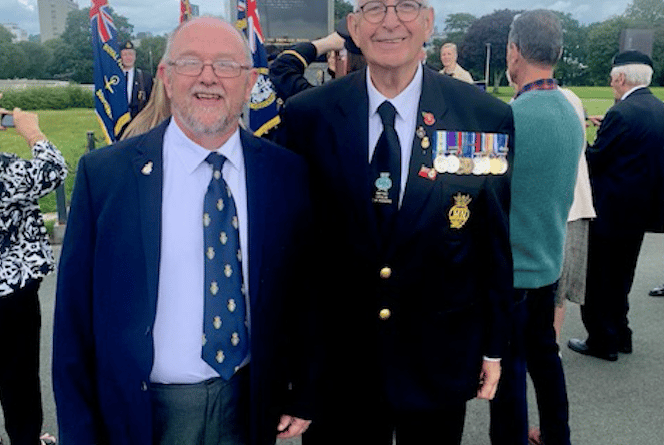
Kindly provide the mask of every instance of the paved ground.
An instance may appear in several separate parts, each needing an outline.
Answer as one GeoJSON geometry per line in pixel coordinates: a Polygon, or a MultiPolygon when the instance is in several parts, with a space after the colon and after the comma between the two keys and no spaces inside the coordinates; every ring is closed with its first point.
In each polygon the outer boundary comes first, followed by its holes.
{"type": "MultiPolygon", "coordinates": [[[[630,298],[632,308],[630,314],[631,325],[634,331],[634,354],[621,356],[618,362],[612,363],[575,354],[563,346],[562,351],[570,399],[572,442],[577,445],[659,445],[663,443],[662,408],[664,397],[664,298],[658,299],[647,296],[647,291],[664,280],[664,235],[650,234],[646,237],[637,268],[635,281],[630,298]]],[[[50,276],[43,284],[40,292],[43,315],[42,344],[42,383],[45,414],[44,429],[55,434],[57,429],[50,377],[52,323],[55,276],[50,276]]],[[[488,404],[472,401],[469,406],[463,445],[484,445],[489,443],[487,435],[488,423],[488,404]]],[[[565,342],[569,337],[586,338],[577,306],[570,305],[563,333],[565,342]]],[[[7,442],[2,419],[0,415],[0,436],[7,442]]],[[[282,441],[280,445],[298,445],[299,440],[282,441]]],[[[533,403],[531,403],[532,423],[537,421],[533,403]]],[[[344,443],[344,437],[339,437],[339,444],[344,443]]]]}

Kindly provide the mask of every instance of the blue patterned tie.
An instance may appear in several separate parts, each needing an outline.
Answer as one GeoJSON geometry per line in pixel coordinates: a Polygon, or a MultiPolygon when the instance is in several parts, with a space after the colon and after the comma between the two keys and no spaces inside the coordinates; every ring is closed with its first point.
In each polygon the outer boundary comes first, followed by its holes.
{"type": "Polygon", "coordinates": [[[239,233],[239,224],[234,200],[230,190],[222,176],[222,167],[227,158],[215,152],[210,154],[205,160],[213,166],[213,174],[205,196],[203,217],[205,258],[205,307],[204,318],[203,359],[219,373],[224,380],[229,380],[247,356],[249,348],[246,318],[245,289],[243,282],[239,233]]]}

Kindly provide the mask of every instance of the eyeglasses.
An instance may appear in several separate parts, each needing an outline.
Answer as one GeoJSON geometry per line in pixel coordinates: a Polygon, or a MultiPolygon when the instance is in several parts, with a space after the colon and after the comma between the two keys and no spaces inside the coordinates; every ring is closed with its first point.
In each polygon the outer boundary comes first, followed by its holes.
{"type": "Polygon", "coordinates": [[[374,24],[378,24],[382,22],[387,14],[388,8],[394,8],[397,18],[402,22],[409,22],[418,17],[420,11],[424,6],[418,2],[409,0],[405,0],[397,3],[396,5],[387,5],[380,1],[370,1],[361,6],[360,9],[364,18],[370,23],[374,24]]]}
{"type": "Polygon", "coordinates": [[[183,75],[195,77],[201,74],[205,66],[211,66],[215,75],[221,78],[232,78],[237,77],[241,74],[242,70],[248,70],[253,67],[249,65],[243,65],[234,61],[221,60],[210,63],[205,63],[197,59],[180,59],[173,61],[169,61],[167,65],[174,66],[176,73],[183,75]]]}

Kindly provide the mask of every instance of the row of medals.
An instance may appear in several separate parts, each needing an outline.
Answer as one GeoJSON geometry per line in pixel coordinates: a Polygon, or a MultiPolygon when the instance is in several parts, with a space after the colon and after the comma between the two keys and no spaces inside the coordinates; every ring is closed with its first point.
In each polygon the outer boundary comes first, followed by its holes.
{"type": "Polygon", "coordinates": [[[454,155],[439,155],[434,159],[433,166],[437,173],[485,175],[489,174],[500,175],[506,173],[508,167],[508,163],[504,156],[490,157],[485,155],[472,158],[468,157],[458,157],[454,155]]]}

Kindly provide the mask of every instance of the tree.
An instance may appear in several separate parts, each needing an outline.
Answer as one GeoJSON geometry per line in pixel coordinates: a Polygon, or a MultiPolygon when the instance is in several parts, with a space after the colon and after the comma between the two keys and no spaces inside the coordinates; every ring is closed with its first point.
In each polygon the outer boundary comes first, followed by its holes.
{"type": "Polygon", "coordinates": [[[353,5],[349,3],[344,0],[334,0],[334,8],[335,22],[337,22],[343,18],[345,18],[349,13],[353,12],[353,5]]]}
{"type": "Polygon", "coordinates": [[[654,25],[660,22],[664,21],[664,0],[634,0],[627,8],[624,14],[625,17],[635,22],[642,22],[650,25],[654,25]]]}
{"type": "Polygon", "coordinates": [[[28,41],[15,43],[15,46],[21,49],[25,55],[25,61],[22,67],[22,77],[34,79],[42,79],[50,77],[48,71],[49,64],[51,63],[52,55],[48,48],[39,43],[28,41]]]}
{"type": "MultiPolygon", "coordinates": [[[[69,13],[61,40],[67,48],[60,43],[54,44],[53,52],[54,62],[51,70],[55,78],[70,79],[82,83],[93,83],[93,57],[89,14],[91,8],[85,8],[80,10],[74,10],[69,13]]],[[[130,38],[133,28],[125,17],[115,14],[113,10],[108,8],[118,31],[118,37],[121,42],[130,38]]]]}
{"type": "Polygon", "coordinates": [[[165,51],[166,45],[166,38],[162,36],[155,36],[142,39],[140,44],[136,50],[137,54],[136,64],[139,68],[144,70],[153,75],[156,73],[156,69],[165,51]]]}
{"type": "Polygon", "coordinates": [[[455,13],[453,14],[449,14],[445,19],[445,31],[447,35],[446,42],[451,42],[459,45],[462,41],[469,28],[477,19],[474,15],[467,13],[455,13]]]}
{"type": "Polygon", "coordinates": [[[506,69],[506,48],[509,29],[514,17],[519,11],[505,9],[496,11],[489,15],[483,16],[471,24],[459,48],[459,64],[472,73],[474,79],[484,79],[487,44],[491,45],[491,51],[490,66],[494,81],[494,87],[498,85],[503,77],[506,69]]]}
{"type": "Polygon", "coordinates": [[[430,49],[428,50],[426,64],[432,68],[438,70],[442,69],[442,63],[440,59],[440,49],[445,42],[444,40],[435,38],[433,41],[430,49]]]}
{"type": "Polygon", "coordinates": [[[0,78],[12,78],[23,77],[22,68],[26,61],[26,56],[22,48],[10,43],[2,42],[4,43],[0,43],[0,78]]]}
{"type": "Polygon", "coordinates": [[[619,41],[622,30],[627,28],[629,21],[624,17],[614,17],[602,22],[589,25],[588,30],[588,36],[586,40],[586,49],[587,53],[586,62],[588,66],[589,80],[591,85],[602,86],[607,85],[611,67],[611,61],[613,57],[619,50],[619,41]]]}
{"type": "Polygon", "coordinates": [[[565,13],[554,11],[561,21],[563,32],[563,54],[554,71],[556,79],[563,85],[583,85],[587,83],[589,75],[587,66],[585,65],[586,57],[586,47],[585,42],[587,38],[587,27],[583,26],[569,13],[565,13]]]}
{"type": "Polygon", "coordinates": [[[14,35],[7,29],[4,26],[0,25],[0,43],[9,43],[11,44],[14,37],[14,35]]]}

